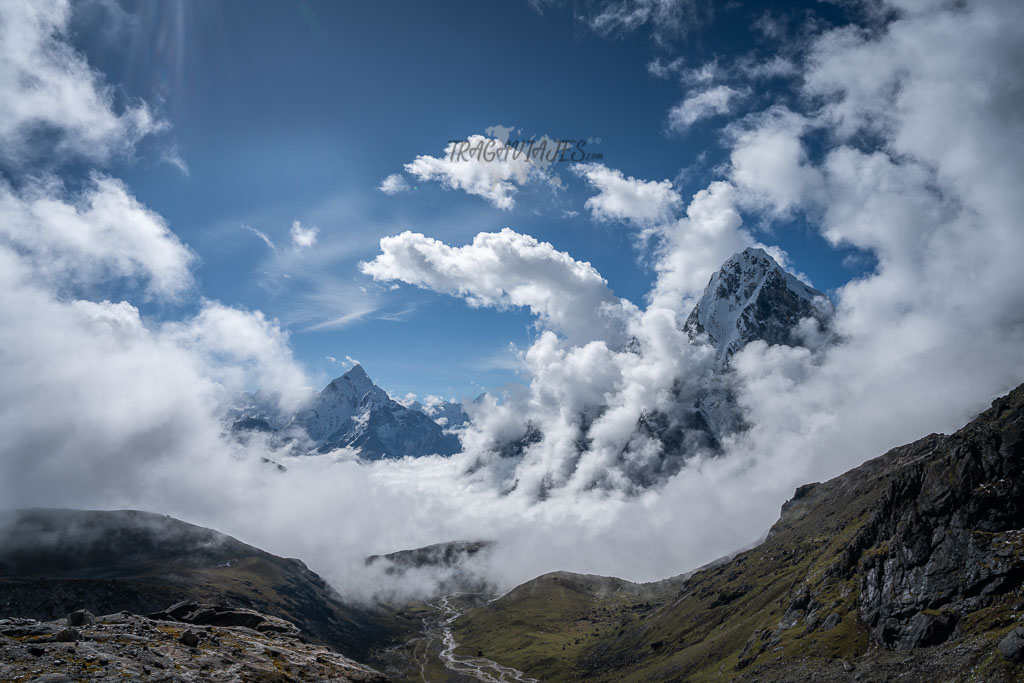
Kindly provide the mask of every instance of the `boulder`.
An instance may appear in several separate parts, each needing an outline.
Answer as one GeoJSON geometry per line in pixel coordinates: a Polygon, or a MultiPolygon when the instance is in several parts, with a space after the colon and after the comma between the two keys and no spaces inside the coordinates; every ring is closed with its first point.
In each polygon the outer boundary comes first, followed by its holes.
{"type": "Polygon", "coordinates": [[[1003,638],[998,645],[998,649],[1004,658],[1015,663],[1020,663],[1024,662],[1024,627],[1017,627],[1003,638]]]}
{"type": "Polygon", "coordinates": [[[57,633],[54,637],[54,642],[76,642],[81,640],[81,634],[76,628],[66,628],[57,633]]]}
{"type": "Polygon", "coordinates": [[[199,635],[190,629],[186,629],[179,639],[181,643],[189,647],[197,647],[199,643],[199,635]]]}
{"type": "Polygon", "coordinates": [[[78,627],[91,626],[95,624],[95,618],[93,614],[87,610],[82,609],[73,612],[67,615],[66,619],[69,627],[78,627]]]}

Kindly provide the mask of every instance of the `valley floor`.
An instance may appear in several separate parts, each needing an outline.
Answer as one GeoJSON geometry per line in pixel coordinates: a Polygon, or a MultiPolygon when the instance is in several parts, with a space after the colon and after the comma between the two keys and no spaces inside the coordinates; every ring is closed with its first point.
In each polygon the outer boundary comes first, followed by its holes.
{"type": "Polygon", "coordinates": [[[493,594],[471,593],[454,593],[436,598],[424,603],[415,603],[399,613],[407,628],[419,619],[420,631],[411,635],[407,641],[389,649],[381,655],[386,673],[395,681],[422,683],[445,682],[482,681],[486,683],[539,683],[539,681],[512,667],[502,665],[483,656],[481,652],[471,654],[457,642],[452,628],[453,622],[470,609],[482,606],[499,596],[493,594]]]}

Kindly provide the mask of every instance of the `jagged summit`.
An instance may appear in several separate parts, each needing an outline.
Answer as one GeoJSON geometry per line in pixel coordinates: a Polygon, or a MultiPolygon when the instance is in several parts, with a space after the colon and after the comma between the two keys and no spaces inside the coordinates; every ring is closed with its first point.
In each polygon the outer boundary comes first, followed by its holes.
{"type": "Polygon", "coordinates": [[[685,322],[684,328],[694,339],[705,334],[708,342],[715,346],[720,363],[727,364],[729,358],[751,341],[762,340],[770,344],[800,345],[799,326],[802,319],[813,318],[823,325],[831,318],[832,306],[825,295],[784,270],[765,250],[757,247],[749,247],[729,258],[711,278],[702,297],[685,322]]]}
{"type": "Polygon", "coordinates": [[[346,376],[355,377],[360,376],[365,377],[368,381],[369,377],[363,368],[360,363],[356,363],[342,376],[346,376]]]}
{"type": "Polygon", "coordinates": [[[378,399],[382,397],[387,398],[387,394],[373,382],[361,365],[357,364],[342,375],[332,380],[327,386],[324,391],[340,392],[348,396],[361,397],[371,393],[378,399]]]}
{"type": "Polygon", "coordinates": [[[343,380],[347,380],[354,384],[362,384],[373,385],[372,381],[362,366],[358,362],[355,365],[341,376],[332,381],[332,384],[343,380]]]}
{"type": "Polygon", "coordinates": [[[697,451],[718,452],[725,437],[746,429],[744,416],[733,392],[729,369],[731,357],[751,342],[760,340],[772,345],[780,344],[818,347],[828,341],[830,335],[821,333],[829,324],[833,310],[826,296],[784,270],[763,248],[750,247],[731,256],[711,278],[701,298],[684,323],[684,329],[695,343],[707,342],[716,349],[715,367],[697,393],[678,393],[676,407],[647,412],[637,421],[638,432],[660,441],[664,456],[656,469],[644,469],[631,476],[642,486],[672,475],[697,451]]]}

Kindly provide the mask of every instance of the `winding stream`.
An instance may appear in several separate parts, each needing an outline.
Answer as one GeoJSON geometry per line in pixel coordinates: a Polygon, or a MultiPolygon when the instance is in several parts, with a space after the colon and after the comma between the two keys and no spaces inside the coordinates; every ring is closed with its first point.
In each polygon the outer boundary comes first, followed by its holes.
{"type": "Polygon", "coordinates": [[[481,657],[460,657],[455,654],[458,644],[454,636],[451,624],[464,612],[451,603],[451,599],[463,594],[450,594],[429,605],[441,615],[438,624],[440,631],[442,646],[439,656],[445,667],[453,672],[474,677],[478,680],[490,683],[539,683],[538,679],[532,678],[515,668],[503,666],[491,660],[481,657]]]}

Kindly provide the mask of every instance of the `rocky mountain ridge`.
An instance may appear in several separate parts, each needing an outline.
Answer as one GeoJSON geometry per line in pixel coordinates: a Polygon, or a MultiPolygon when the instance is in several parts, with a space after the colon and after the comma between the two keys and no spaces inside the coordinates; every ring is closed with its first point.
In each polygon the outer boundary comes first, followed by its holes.
{"type": "Polygon", "coordinates": [[[492,579],[487,574],[487,566],[484,561],[493,551],[497,544],[493,541],[480,540],[476,541],[450,541],[413,549],[398,551],[382,555],[371,555],[365,559],[365,566],[381,572],[384,578],[397,584],[411,580],[424,592],[428,591],[431,597],[453,594],[478,594],[493,593],[497,590],[492,579]]]}

